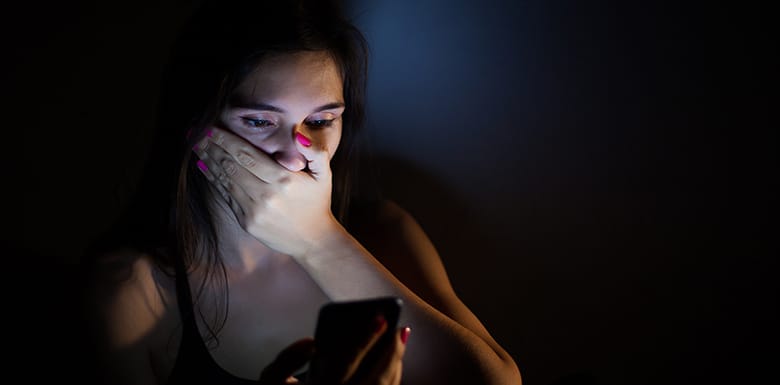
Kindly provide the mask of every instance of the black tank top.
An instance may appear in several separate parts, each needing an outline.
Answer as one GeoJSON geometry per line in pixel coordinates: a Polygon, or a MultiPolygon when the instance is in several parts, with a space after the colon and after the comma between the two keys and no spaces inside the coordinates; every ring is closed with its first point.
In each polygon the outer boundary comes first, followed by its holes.
{"type": "Polygon", "coordinates": [[[257,384],[257,381],[252,381],[235,376],[225,370],[215,362],[200,334],[196,323],[187,275],[182,262],[177,260],[176,265],[176,286],[178,306],[183,328],[181,341],[174,366],[167,383],[172,385],[177,384],[211,384],[240,385],[257,384]]]}

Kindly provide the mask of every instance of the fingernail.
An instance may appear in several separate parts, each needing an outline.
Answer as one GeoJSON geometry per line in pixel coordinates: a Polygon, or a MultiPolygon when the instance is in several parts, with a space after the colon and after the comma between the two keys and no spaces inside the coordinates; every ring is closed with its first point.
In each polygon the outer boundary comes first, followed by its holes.
{"type": "Polygon", "coordinates": [[[384,326],[385,326],[386,322],[385,318],[381,315],[377,315],[374,320],[374,324],[375,328],[374,332],[377,333],[381,331],[384,326]]]}
{"type": "Polygon", "coordinates": [[[411,331],[410,327],[406,326],[408,327],[403,328],[401,332],[401,340],[404,345],[406,344],[408,338],[411,331]]]}
{"type": "Polygon", "coordinates": [[[296,132],[296,138],[302,145],[306,147],[310,147],[311,145],[311,140],[299,132],[296,132]]]}
{"type": "Polygon", "coordinates": [[[196,164],[199,169],[204,172],[205,172],[209,169],[208,168],[202,160],[198,160],[196,164]]]}
{"type": "Polygon", "coordinates": [[[195,144],[192,148],[192,149],[194,152],[198,152],[199,151],[199,147],[198,144],[195,144]]]}
{"type": "Polygon", "coordinates": [[[213,130],[211,129],[209,129],[206,134],[208,138],[209,137],[212,137],[213,135],[213,130]]]}

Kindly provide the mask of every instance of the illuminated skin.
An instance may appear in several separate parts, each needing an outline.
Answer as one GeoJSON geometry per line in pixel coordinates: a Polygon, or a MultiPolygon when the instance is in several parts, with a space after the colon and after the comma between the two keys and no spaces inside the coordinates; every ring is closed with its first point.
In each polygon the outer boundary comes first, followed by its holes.
{"type": "Polygon", "coordinates": [[[294,134],[298,132],[311,139],[332,157],[340,142],[342,126],[341,116],[344,111],[343,91],[341,77],[334,63],[324,52],[273,56],[263,61],[262,66],[249,75],[238,87],[221,116],[221,122],[226,127],[274,159],[283,167],[291,171],[302,171],[306,166],[305,160],[294,144],[294,134]],[[315,76],[296,76],[301,72],[313,74],[315,76]]]}
{"type": "MultiPolygon", "coordinates": [[[[475,315],[454,294],[440,258],[427,236],[411,216],[391,202],[382,206],[371,221],[361,225],[360,243],[337,222],[330,210],[331,188],[330,160],[338,147],[342,131],[343,95],[342,80],[334,62],[322,51],[278,55],[264,61],[238,88],[208,136],[201,138],[194,150],[204,166],[200,168],[216,192],[212,208],[230,289],[229,313],[219,336],[220,346],[210,351],[216,362],[231,374],[255,380],[265,367],[264,383],[282,383],[310,354],[310,339],[290,344],[313,333],[317,311],[325,302],[391,295],[402,297],[404,304],[400,325],[412,327],[411,337],[403,327],[396,331],[396,343],[385,352],[387,358],[365,384],[399,384],[402,372],[405,384],[473,383],[490,384],[520,384],[520,374],[513,360],[493,339],[475,315]],[[285,348],[289,353],[282,364],[274,359],[285,348]]],[[[117,351],[132,355],[137,348],[150,354],[152,364],[135,356],[124,358],[137,366],[122,368],[138,378],[122,379],[128,383],[162,383],[173,367],[180,338],[174,283],[144,257],[133,261],[134,283],[120,290],[108,316],[120,323],[112,337],[117,351]]],[[[209,305],[219,292],[206,289],[199,306],[207,319],[217,311],[209,305]]],[[[193,292],[203,273],[195,270],[189,275],[193,292]]],[[[358,353],[347,367],[361,360],[358,353]]],[[[335,368],[344,363],[330,362],[335,368]]]]}

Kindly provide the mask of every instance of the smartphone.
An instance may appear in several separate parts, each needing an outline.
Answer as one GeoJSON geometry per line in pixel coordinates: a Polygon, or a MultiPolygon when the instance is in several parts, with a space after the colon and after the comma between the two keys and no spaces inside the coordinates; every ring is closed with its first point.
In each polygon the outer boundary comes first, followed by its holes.
{"type": "Polygon", "coordinates": [[[361,367],[369,366],[373,362],[378,359],[378,354],[382,352],[387,345],[394,343],[395,334],[403,303],[401,299],[396,297],[380,297],[370,299],[353,301],[333,302],[323,305],[319,312],[314,338],[315,342],[315,348],[319,354],[339,354],[342,350],[358,346],[365,341],[367,337],[375,332],[377,317],[383,317],[387,324],[387,329],[363,359],[361,367]]]}

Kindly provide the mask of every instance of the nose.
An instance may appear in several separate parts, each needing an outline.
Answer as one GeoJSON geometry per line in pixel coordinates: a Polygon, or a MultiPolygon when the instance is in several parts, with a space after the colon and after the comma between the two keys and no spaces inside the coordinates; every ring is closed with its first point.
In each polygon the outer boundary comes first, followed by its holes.
{"type": "Polygon", "coordinates": [[[305,169],[307,165],[307,159],[296,149],[294,134],[297,130],[292,130],[292,134],[288,135],[280,140],[280,142],[275,150],[272,154],[273,159],[282,166],[291,171],[300,171],[305,169]]]}
{"type": "Polygon", "coordinates": [[[297,152],[294,154],[287,152],[277,152],[273,154],[274,159],[281,165],[287,169],[291,171],[300,171],[304,170],[307,165],[307,161],[305,159],[301,154],[297,152]]]}

